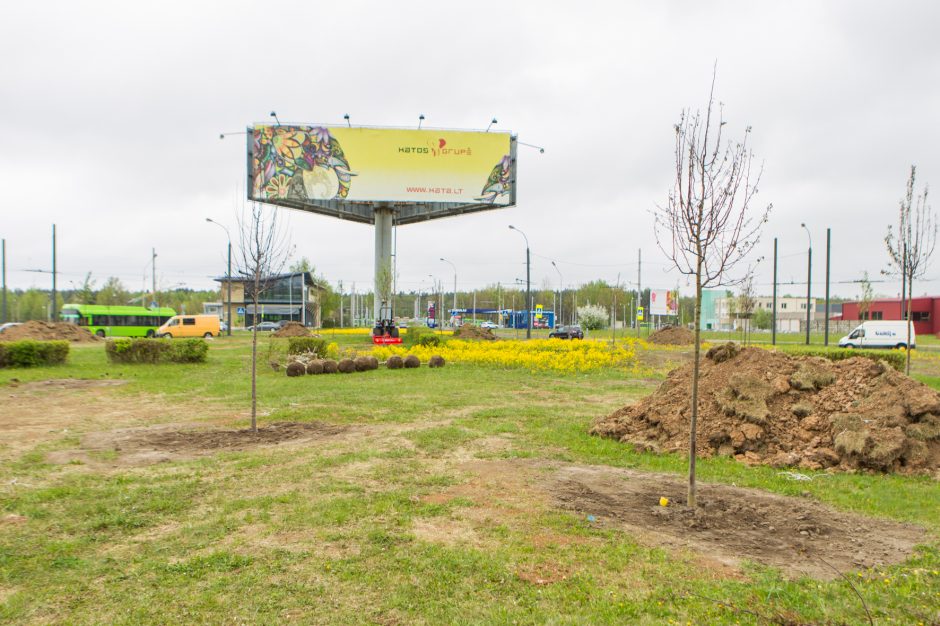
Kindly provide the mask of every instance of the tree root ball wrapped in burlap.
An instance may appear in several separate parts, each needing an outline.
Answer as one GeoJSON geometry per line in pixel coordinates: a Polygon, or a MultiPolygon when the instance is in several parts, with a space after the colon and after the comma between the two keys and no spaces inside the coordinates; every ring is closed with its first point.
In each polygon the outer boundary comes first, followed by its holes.
{"type": "Polygon", "coordinates": [[[331,374],[338,372],[338,364],[335,360],[331,359],[326,359],[322,361],[323,365],[323,373],[331,374]]]}
{"type": "Polygon", "coordinates": [[[391,355],[387,360],[386,365],[388,369],[401,369],[403,366],[403,361],[401,357],[397,355],[391,355]]]}
{"type": "Polygon", "coordinates": [[[337,365],[338,371],[341,373],[351,373],[356,371],[356,367],[355,363],[352,359],[344,358],[339,361],[337,365]]]}
{"type": "Polygon", "coordinates": [[[293,361],[288,364],[286,368],[286,373],[288,377],[303,376],[306,372],[306,368],[303,363],[293,361]]]}
{"type": "Polygon", "coordinates": [[[420,361],[417,356],[413,355],[407,355],[404,360],[404,368],[416,368],[420,367],[420,361]]]}
{"type": "Polygon", "coordinates": [[[324,373],[324,365],[322,360],[313,360],[307,364],[306,369],[306,373],[309,375],[316,375],[324,373]]]}
{"type": "Polygon", "coordinates": [[[429,359],[428,366],[431,368],[437,368],[445,366],[445,361],[443,357],[439,355],[434,355],[429,359]]]}
{"type": "Polygon", "coordinates": [[[379,365],[379,362],[376,356],[368,356],[369,362],[369,369],[374,370],[378,369],[379,365]]]}
{"type": "Polygon", "coordinates": [[[360,372],[367,371],[370,367],[370,362],[367,356],[360,356],[355,358],[354,363],[356,372],[360,372]]]}

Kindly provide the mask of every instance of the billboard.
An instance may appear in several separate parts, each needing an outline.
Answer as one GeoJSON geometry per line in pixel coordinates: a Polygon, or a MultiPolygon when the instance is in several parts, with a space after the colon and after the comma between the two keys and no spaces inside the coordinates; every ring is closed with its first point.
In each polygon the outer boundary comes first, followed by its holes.
{"type": "Polygon", "coordinates": [[[678,316],[679,296],[677,290],[650,290],[650,315],[657,315],[678,316]]]}
{"type": "MultiPolygon", "coordinates": [[[[388,203],[431,204],[443,210],[449,207],[497,208],[514,204],[515,162],[515,138],[508,133],[437,130],[418,130],[335,126],[257,125],[249,129],[248,182],[249,198],[257,201],[331,213],[360,204],[388,203]]],[[[424,219],[437,216],[424,213],[424,219]]]]}

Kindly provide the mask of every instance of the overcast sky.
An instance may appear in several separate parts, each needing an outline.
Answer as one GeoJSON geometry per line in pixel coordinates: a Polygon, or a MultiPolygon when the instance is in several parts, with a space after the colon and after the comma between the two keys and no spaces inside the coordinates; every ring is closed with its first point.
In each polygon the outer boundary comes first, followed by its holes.
{"type": "MultiPolygon", "coordinates": [[[[718,63],[716,95],[724,104],[727,136],[738,137],[752,125],[753,150],[765,168],[758,201],[775,205],[758,253],[767,256],[757,281],[768,294],[773,237],[779,238],[781,281],[805,281],[807,240],[801,221],[812,229],[815,293],[823,294],[826,227],[832,227],[834,294],[855,297],[863,270],[877,280],[887,261],[883,238],[896,215],[911,163],[917,165],[920,183],[940,182],[940,3],[934,2],[472,2],[127,2],[4,2],[0,10],[0,234],[7,242],[7,282],[12,287],[48,286],[49,276],[23,270],[51,268],[51,224],[57,224],[60,286],[67,289],[90,271],[99,284],[117,275],[132,289],[149,285],[150,249],[156,248],[158,283],[206,289],[224,270],[225,235],[206,216],[234,228],[245,176],[244,135],[218,138],[277,113],[282,122],[342,124],[346,112],[353,124],[413,126],[424,113],[426,127],[485,128],[490,119],[545,151],[519,147],[518,206],[398,228],[398,284],[403,291],[430,287],[429,273],[451,285],[454,273],[439,257],[455,262],[461,289],[524,278],[524,243],[509,223],[525,231],[533,248],[533,282],[559,284],[554,259],[568,286],[597,278],[636,282],[638,249],[643,249],[643,286],[688,288],[654,243],[651,211],[668,197],[673,167],[673,126],[683,108],[705,108],[714,62],[718,63]]],[[[368,289],[372,282],[373,227],[295,211],[283,210],[298,256],[307,256],[329,280],[368,289]]],[[[916,292],[940,293],[939,255],[916,292]]],[[[879,282],[876,293],[896,293],[899,285],[879,282]]],[[[782,290],[803,293],[803,284],[782,290]]]]}

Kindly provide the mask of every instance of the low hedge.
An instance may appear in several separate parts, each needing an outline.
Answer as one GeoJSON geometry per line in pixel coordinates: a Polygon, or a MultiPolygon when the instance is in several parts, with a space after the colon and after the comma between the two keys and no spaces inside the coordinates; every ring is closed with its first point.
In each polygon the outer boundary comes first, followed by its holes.
{"type": "Polygon", "coordinates": [[[69,353],[70,345],[68,341],[47,341],[24,340],[11,342],[0,342],[0,367],[29,367],[64,364],[69,353]]]}
{"type": "Polygon", "coordinates": [[[325,339],[317,337],[290,337],[288,344],[288,354],[300,354],[313,353],[320,357],[326,357],[327,343],[325,339]]]}
{"type": "Polygon", "coordinates": [[[208,343],[203,339],[194,338],[190,339],[164,339],[120,338],[108,340],[105,345],[105,349],[108,360],[113,363],[202,363],[206,361],[209,348],[208,343]]]}
{"type": "Polygon", "coordinates": [[[902,350],[885,349],[881,350],[813,347],[777,346],[777,350],[796,356],[813,356],[825,358],[833,361],[837,361],[854,357],[864,357],[878,361],[882,361],[899,371],[905,371],[906,355],[902,350]]]}

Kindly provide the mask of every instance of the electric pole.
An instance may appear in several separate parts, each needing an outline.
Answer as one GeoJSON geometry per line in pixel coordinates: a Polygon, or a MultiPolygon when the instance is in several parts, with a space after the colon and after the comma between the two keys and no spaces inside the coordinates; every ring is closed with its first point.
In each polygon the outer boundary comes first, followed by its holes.
{"type": "Polygon", "coordinates": [[[51,315],[51,321],[55,322],[57,318],[57,300],[56,277],[56,228],[54,223],[52,226],[52,292],[51,315]]]}

